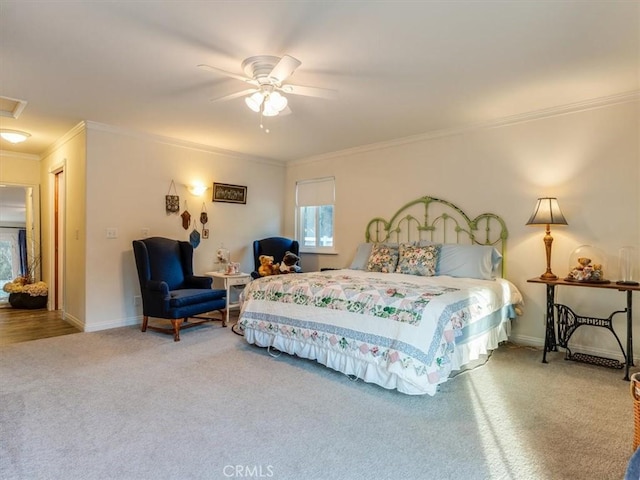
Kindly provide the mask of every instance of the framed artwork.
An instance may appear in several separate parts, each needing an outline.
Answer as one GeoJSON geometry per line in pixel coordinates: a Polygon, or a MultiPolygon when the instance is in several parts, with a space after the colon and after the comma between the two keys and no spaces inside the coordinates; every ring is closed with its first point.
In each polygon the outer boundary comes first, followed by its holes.
{"type": "Polygon", "coordinates": [[[202,233],[202,238],[204,239],[208,239],[209,237],[209,229],[203,228],[202,233]]]}
{"type": "Polygon", "coordinates": [[[212,202],[222,202],[231,203],[246,204],[247,190],[246,186],[235,185],[219,183],[213,183],[213,195],[212,202]]]}

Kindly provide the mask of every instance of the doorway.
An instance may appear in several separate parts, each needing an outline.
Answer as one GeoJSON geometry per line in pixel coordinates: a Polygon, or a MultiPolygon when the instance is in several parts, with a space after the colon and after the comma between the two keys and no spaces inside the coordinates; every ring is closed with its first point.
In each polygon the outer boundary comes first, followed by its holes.
{"type": "Polygon", "coordinates": [[[0,189],[0,304],[7,304],[9,294],[3,290],[4,285],[20,276],[30,276],[35,280],[39,279],[40,254],[38,241],[39,223],[37,185],[1,184],[0,189]]]}

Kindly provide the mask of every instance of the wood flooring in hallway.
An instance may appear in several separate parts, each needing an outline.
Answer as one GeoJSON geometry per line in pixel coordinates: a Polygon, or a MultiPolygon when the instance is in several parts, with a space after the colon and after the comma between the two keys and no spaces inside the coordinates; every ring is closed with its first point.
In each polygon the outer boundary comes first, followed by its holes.
{"type": "Polygon", "coordinates": [[[79,333],[80,330],[63,319],[61,311],[49,311],[45,309],[37,309],[33,310],[25,309],[16,309],[9,307],[2,307],[0,310],[0,346],[33,340],[75,333],[79,333]]]}

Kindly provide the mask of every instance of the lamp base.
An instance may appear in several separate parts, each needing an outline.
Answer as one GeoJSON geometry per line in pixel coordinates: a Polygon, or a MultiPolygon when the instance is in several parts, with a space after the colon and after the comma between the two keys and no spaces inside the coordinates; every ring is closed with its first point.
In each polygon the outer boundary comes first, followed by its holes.
{"type": "Polygon", "coordinates": [[[540,276],[540,279],[545,280],[557,280],[558,278],[558,276],[549,271],[547,271],[540,276]]]}

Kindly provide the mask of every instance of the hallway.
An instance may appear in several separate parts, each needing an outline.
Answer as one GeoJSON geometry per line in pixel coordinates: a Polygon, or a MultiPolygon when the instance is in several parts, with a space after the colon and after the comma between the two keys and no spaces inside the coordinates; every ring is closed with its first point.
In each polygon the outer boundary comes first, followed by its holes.
{"type": "Polygon", "coordinates": [[[44,309],[28,310],[30,309],[15,309],[9,306],[4,307],[0,307],[0,346],[44,338],[52,337],[81,332],[76,327],[63,320],[61,311],[48,311],[44,309]]]}

